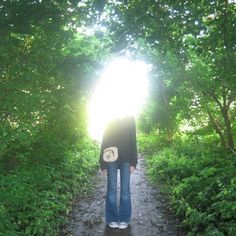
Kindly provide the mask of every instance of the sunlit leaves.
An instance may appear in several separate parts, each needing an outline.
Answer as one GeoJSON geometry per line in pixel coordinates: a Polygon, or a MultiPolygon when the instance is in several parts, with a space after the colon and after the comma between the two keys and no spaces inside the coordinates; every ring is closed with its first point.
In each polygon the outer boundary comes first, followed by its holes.
{"type": "MultiPolygon", "coordinates": [[[[232,103],[236,98],[233,91],[236,85],[235,74],[236,63],[235,48],[236,36],[235,32],[236,16],[236,8],[234,3],[226,1],[170,1],[163,1],[128,1],[127,3],[115,4],[112,2],[104,7],[105,17],[100,22],[106,22],[112,36],[116,41],[117,49],[128,48],[139,56],[143,54],[158,69],[152,70],[156,75],[152,78],[159,78],[153,80],[153,87],[156,93],[155,99],[150,106],[149,111],[152,109],[152,119],[156,121],[155,128],[161,124],[160,120],[163,113],[162,104],[166,107],[172,104],[171,110],[179,110],[180,115],[184,113],[189,114],[189,108],[194,107],[186,100],[194,101],[193,97],[198,95],[201,112],[207,114],[208,110],[214,111],[213,117],[221,124],[223,132],[227,140],[227,146],[232,149],[234,145],[231,127],[232,119],[231,112],[223,102],[232,103]],[[172,58],[177,59],[179,63],[176,67],[172,58]],[[177,101],[173,107],[172,97],[173,96],[177,101]],[[112,5],[113,9],[112,13],[108,10],[112,5]],[[172,86],[175,88],[175,92],[170,91],[172,86]],[[223,105],[225,113],[219,106],[223,105]],[[184,106],[180,104],[185,104],[190,107],[184,106]],[[112,21],[109,17],[113,16],[112,21]],[[161,97],[165,99],[156,99],[161,97]]],[[[167,118],[171,116],[170,112],[166,111],[167,118]]],[[[174,117],[180,117],[177,111],[174,117]]],[[[171,129],[171,123],[166,125],[171,129]]]]}

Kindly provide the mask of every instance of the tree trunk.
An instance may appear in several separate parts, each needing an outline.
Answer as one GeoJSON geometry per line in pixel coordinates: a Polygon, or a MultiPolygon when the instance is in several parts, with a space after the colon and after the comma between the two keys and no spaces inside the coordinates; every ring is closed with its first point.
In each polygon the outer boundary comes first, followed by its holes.
{"type": "Polygon", "coordinates": [[[227,147],[224,136],[223,132],[220,126],[216,120],[210,112],[208,111],[209,118],[211,123],[212,123],[214,129],[219,136],[220,136],[221,144],[222,147],[227,147]]]}
{"type": "Polygon", "coordinates": [[[232,129],[231,122],[229,116],[228,108],[224,106],[221,110],[223,116],[226,129],[227,141],[228,148],[233,151],[234,149],[234,139],[232,129]]]}
{"type": "Polygon", "coordinates": [[[225,132],[226,132],[225,136],[227,137],[227,146],[230,150],[234,152],[234,139],[232,130],[231,121],[229,117],[229,112],[230,102],[228,106],[227,101],[226,92],[225,94],[223,90],[223,105],[213,92],[208,93],[210,96],[216,103],[219,107],[223,118],[224,120],[225,132]]]}

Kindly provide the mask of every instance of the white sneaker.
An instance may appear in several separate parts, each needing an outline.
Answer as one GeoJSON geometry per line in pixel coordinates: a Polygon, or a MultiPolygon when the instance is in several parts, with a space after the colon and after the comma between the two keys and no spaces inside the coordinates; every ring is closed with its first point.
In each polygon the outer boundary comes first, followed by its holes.
{"type": "Polygon", "coordinates": [[[128,223],[124,222],[120,222],[119,225],[119,229],[126,229],[128,227],[128,223]]]}
{"type": "Polygon", "coordinates": [[[111,228],[118,228],[119,226],[117,222],[111,222],[107,224],[109,225],[108,226],[111,228]]]}

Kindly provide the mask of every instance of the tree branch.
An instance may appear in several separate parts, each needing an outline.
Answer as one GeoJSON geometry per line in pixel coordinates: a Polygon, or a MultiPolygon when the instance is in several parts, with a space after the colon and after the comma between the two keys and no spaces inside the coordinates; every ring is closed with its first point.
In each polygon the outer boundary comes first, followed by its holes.
{"type": "Polygon", "coordinates": [[[213,126],[213,127],[218,135],[220,136],[221,144],[224,148],[225,147],[227,146],[225,140],[224,135],[222,131],[222,128],[218,121],[214,118],[210,111],[208,110],[207,112],[209,116],[209,118],[213,126]]]}
{"type": "Polygon", "coordinates": [[[207,92],[203,92],[203,94],[212,98],[217,104],[220,108],[222,111],[223,107],[223,106],[220,101],[215,94],[211,91],[207,92]]]}

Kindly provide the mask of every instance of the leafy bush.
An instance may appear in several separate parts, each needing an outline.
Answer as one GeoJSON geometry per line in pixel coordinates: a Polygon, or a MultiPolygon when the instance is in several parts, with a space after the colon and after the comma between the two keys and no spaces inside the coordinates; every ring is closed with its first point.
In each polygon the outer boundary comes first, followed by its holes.
{"type": "Polygon", "coordinates": [[[149,174],[153,182],[163,183],[167,188],[170,195],[170,199],[173,208],[181,219],[183,226],[189,230],[189,235],[236,235],[236,178],[235,176],[236,162],[235,156],[221,150],[210,150],[205,148],[203,144],[197,144],[190,141],[188,143],[176,144],[171,148],[166,148],[154,154],[146,159],[148,167],[149,174]]]}
{"type": "Polygon", "coordinates": [[[153,133],[147,134],[140,133],[137,138],[138,138],[138,147],[140,152],[142,153],[149,154],[149,155],[154,153],[166,146],[166,144],[164,140],[163,142],[163,137],[162,139],[159,135],[155,134],[155,131],[151,132],[153,133]]]}
{"type": "Polygon", "coordinates": [[[6,175],[0,175],[0,235],[56,235],[60,226],[66,223],[66,215],[69,213],[72,199],[75,195],[81,196],[87,193],[91,186],[91,177],[93,172],[97,166],[97,160],[98,150],[96,146],[87,140],[80,143],[79,151],[75,153],[68,152],[64,161],[52,166],[40,164],[32,166],[26,165],[21,167],[17,170],[6,175]]]}

